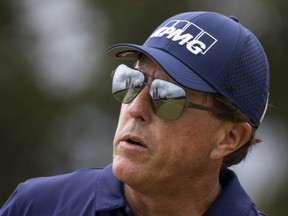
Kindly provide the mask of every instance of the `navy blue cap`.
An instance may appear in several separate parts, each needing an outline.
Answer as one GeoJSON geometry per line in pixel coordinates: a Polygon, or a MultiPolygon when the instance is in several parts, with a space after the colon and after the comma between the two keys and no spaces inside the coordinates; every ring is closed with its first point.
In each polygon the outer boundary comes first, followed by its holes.
{"type": "Polygon", "coordinates": [[[247,115],[253,124],[258,127],[262,121],[267,108],[269,93],[269,67],[266,55],[263,48],[255,35],[246,28],[241,25],[236,17],[228,17],[218,13],[210,12],[189,12],[176,15],[163,22],[149,37],[143,45],[139,45],[126,43],[117,44],[109,47],[107,52],[109,56],[123,60],[136,60],[142,52],[152,59],[172,78],[178,83],[190,89],[210,93],[217,93],[222,95],[229,99],[237,108],[247,115]]]}

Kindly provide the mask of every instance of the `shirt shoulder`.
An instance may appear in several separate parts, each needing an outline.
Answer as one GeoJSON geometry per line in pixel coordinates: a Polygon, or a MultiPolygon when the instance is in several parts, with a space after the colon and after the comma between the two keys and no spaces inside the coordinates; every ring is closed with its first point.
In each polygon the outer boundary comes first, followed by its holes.
{"type": "MultiPolygon", "coordinates": [[[[25,182],[20,184],[19,188],[23,194],[31,195],[39,190],[43,192],[44,191],[48,191],[53,194],[53,192],[59,193],[60,192],[56,189],[61,189],[61,191],[68,192],[71,190],[75,189],[79,186],[83,187],[92,186],[91,184],[95,184],[95,182],[101,173],[102,169],[97,169],[91,168],[87,169],[81,169],[70,173],[53,176],[46,177],[42,177],[34,178],[30,179],[25,182]]],[[[79,192],[81,191],[77,190],[73,192],[75,193],[76,191],[79,192]]]]}
{"type": "Polygon", "coordinates": [[[25,182],[20,184],[5,204],[0,211],[0,215],[70,215],[75,215],[73,212],[79,215],[90,215],[94,210],[95,194],[97,180],[102,173],[102,169],[82,169],[71,173],[48,177],[41,177],[30,179],[25,182]]]}

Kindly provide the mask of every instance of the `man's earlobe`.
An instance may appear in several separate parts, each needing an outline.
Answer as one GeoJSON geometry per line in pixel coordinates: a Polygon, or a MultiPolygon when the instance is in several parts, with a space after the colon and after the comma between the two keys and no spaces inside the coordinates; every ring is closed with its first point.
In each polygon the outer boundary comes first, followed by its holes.
{"type": "Polygon", "coordinates": [[[215,160],[224,158],[226,156],[235,151],[244,145],[248,142],[251,136],[252,132],[252,128],[250,124],[246,122],[240,122],[232,125],[230,129],[225,135],[222,140],[221,140],[217,143],[212,151],[211,150],[210,158],[215,160]]]}

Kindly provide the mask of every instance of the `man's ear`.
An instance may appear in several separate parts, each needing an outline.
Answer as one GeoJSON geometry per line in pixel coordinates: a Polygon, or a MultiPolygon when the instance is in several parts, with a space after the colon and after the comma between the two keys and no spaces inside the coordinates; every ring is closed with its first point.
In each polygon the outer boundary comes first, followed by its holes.
{"type": "Polygon", "coordinates": [[[252,132],[252,128],[250,124],[246,122],[241,122],[237,123],[234,123],[226,130],[224,135],[223,135],[221,140],[216,144],[214,148],[211,152],[210,154],[210,158],[216,160],[221,159],[240,148],[241,147],[245,144],[247,143],[251,136],[252,132]]]}

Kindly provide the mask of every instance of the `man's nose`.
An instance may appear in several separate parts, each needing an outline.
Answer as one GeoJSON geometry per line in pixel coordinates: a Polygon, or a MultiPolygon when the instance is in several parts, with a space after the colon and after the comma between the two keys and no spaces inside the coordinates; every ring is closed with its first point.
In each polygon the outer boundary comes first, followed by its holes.
{"type": "Polygon", "coordinates": [[[131,117],[141,119],[142,121],[149,122],[151,119],[152,114],[153,116],[153,110],[151,104],[151,99],[148,86],[145,86],[142,90],[136,97],[129,105],[128,112],[131,117]]]}

